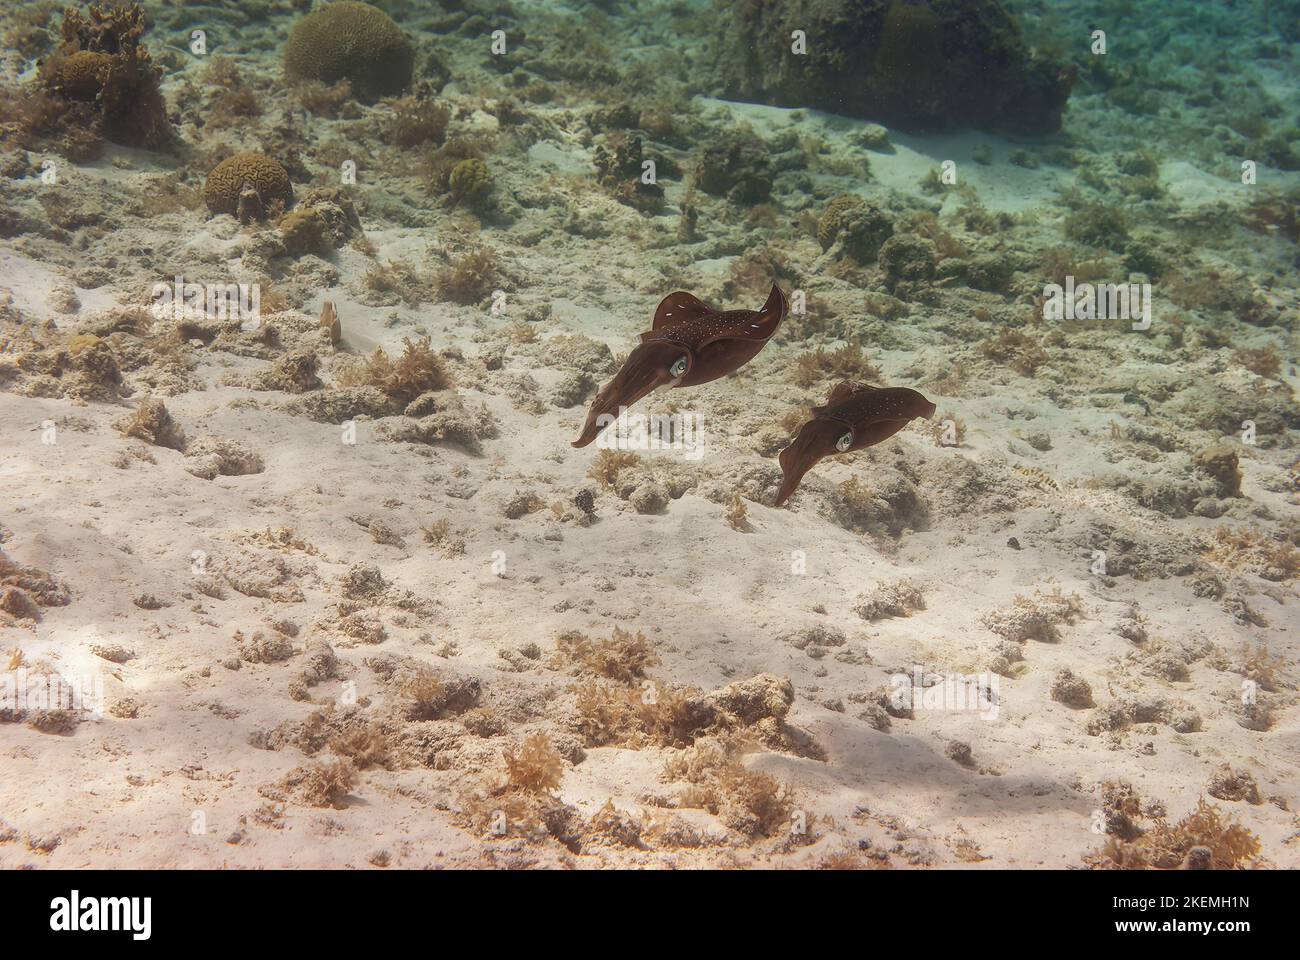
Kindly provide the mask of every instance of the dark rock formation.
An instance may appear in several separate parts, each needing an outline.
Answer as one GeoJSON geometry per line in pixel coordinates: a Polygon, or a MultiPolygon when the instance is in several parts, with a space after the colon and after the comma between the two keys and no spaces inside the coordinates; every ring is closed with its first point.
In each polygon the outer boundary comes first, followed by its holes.
{"type": "Polygon", "coordinates": [[[965,126],[1021,134],[1056,132],[1073,80],[1073,71],[1028,49],[1016,22],[997,0],[743,0],[722,5],[714,52],[725,96],[785,106],[817,108],[840,114],[880,120],[906,130],[920,131],[965,126]],[[794,52],[796,30],[806,36],[806,53],[794,52]]]}

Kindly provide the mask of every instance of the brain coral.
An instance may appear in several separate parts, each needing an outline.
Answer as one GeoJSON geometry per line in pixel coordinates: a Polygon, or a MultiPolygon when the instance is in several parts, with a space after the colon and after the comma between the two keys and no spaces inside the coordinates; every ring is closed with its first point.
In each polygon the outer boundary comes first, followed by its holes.
{"type": "Polygon", "coordinates": [[[330,83],[347,78],[358,98],[372,100],[386,95],[399,94],[410,85],[415,53],[406,36],[385,13],[365,3],[340,0],[304,16],[294,26],[284,48],[285,75],[294,80],[317,80],[330,83]]]}
{"type": "Polygon", "coordinates": [[[264,207],[277,198],[287,205],[293,200],[292,188],[287,172],[281,164],[260,154],[247,152],[234,155],[219,163],[209,174],[205,184],[204,197],[207,206],[214,214],[225,213],[237,215],[240,193],[244,183],[250,183],[257,189],[264,207]]]}
{"type": "Polygon", "coordinates": [[[113,65],[113,57],[106,53],[84,50],[73,53],[58,65],[58,74],[56,82],[58,92],[69,99],[83,101],[93,101],[100,92],[106,75],[113,65]]]}

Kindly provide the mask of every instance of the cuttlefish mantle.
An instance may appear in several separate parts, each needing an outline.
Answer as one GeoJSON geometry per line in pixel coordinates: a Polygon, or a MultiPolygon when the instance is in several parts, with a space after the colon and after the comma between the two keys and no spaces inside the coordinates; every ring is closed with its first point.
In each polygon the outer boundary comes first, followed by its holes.
{"type": "Polygon", "coordinates": [[[784,477],[774,505],[780,506],[795,492],[805,474],[824,457],[859,450],[882,442],[895,434],[914,418],[930,419],[935,414],[936,406],[920,393],[908,388],[877,388],[862,384],[843,382],[835,387],[825,405],[812,408],[813,418],[804,423],[795,437],[778,457],[784,477]]]}
{"type": "Polygon", "coordinates": [[[657,305],[652,330],[641,335],[639,345],[632,351],[614,378],[600,390],[590,409],[584,428],[572,447],[584,447],[593,441],[605,427],[617,419],[620,408],[628,407],[661,386],[686,387],[707,383],[732,373],[756,356],[786,317],[789,307],[785,293],[774,284],[761,310],[719,311],[683,290],[669,294],[657,305]]]}

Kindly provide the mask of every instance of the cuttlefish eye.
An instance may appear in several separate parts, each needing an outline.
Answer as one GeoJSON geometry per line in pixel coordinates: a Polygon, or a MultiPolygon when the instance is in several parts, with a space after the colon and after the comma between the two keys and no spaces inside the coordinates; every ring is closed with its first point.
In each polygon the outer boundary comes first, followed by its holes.
{"type": "Polygon", "coordinates": [[[682,355],[671,366],[669,372],[673,378],[679,378],[686,374],[689,364],[689,359],[686,355],[682,355]]]}
{"type": "Polygon", "coordinates": [[[840,452],[847,452],[853,443],[854,436],[851,430],[840,436],[836,443],[836,449],[840,452]]]}

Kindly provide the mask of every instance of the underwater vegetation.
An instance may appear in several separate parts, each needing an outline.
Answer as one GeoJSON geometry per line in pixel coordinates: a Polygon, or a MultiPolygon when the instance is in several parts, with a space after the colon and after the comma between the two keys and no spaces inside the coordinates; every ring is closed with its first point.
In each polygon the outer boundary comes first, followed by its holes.
{"type": "Polygon", "coordinates": [[[1145,804],[1127,782],[1109,781],[1102,786],[1107,833],[1111,836],[1102,851],[1088,860],[1093,869],[1151,869],[1228,870],[1246,865],[1260,853],[1259,838],[1216,805],[1200,799],[1194,809],[1181,819],[1171,823],[1160,805],[1145,804]]]}
{"type": "Polygon", "coordinates": [[[162,72],[141,40],[148,26],[145,11],[136,4],[121,6],[91,4],[84,13],[73,7],[65,11],[60,29],[61,43],[40,64],[38,83],[23,92],[8,109],[15,118],[18,142],[32,149],[52,142],[74,160],[98,157],[103,139],[127,146],[158,150],[173,144],[174,133],[160,86],[162,72]]]}

